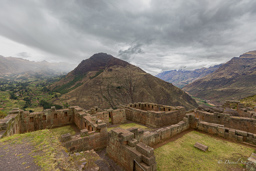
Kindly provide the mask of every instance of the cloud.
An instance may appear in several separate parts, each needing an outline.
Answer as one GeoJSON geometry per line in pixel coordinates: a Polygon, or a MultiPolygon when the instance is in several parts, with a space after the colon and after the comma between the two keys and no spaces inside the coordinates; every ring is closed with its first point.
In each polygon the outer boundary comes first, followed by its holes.
{"type": "Polygon", "coordinates": [[[31,57],[31,54],[30,54],[26,52],[21,52],[16,55],[16,56],[24,58],[28,58],[31,57]]]}
{"type": "Polygon", "coordinates": [[[142,54],[144,53],[142,49],[141,48],[142,44],[137,44],[133,45],[127,49],[125,50],[119,50],[118,54],[117,56],[126,61],[131,62],[129,61],[133,60],[134,55],[138,54],[142,54]]]}
{"type": "Polygon", "coordinates": [[[166,70],[184,68],[189,69],[193,69],[204,66],[208,66],[227,61],[233,57],[251,50],[255,50],[256,44],[256,28],[256,1],[252,0],[228,0],[224,1],[218,0],[214,1],[206,0],[160,0],[123,1],[113,0],[108,1],[100,0],[95,1],[83,0],[74,0],[64,1],[60,0],[50,1],[46,0],[38,1],[2,0],[0,8],[0,35],[6,38],[35,50],[42,57],[47,60],[66,61],[74,61],[78,63],[82,60],[91,57],[94,53],[103,52],[111,54],[132,63],[153,74],[166,70]]]}

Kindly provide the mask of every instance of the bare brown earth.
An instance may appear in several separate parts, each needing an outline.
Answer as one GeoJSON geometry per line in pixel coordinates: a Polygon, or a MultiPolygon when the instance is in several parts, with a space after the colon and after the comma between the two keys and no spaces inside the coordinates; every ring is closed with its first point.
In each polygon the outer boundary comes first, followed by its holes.
{"type": "Polygon", "coordinates": [[[60,91],[62,94],[60,103],[67,102],[71,105],[77,105],[86,108],[97,106],[101,108],[108,108],[110,107],[115,108],[120,105],[138,102],[149,102],[168,105],[179,106],[183,106],[187,109],[192,109],[197,107],[197,103],[190,96],[180,89],[174,86],[170,83],[168,83],[145,72],[139,68],[126,62],[104,53],[100,53],[94,55],[90,58],[81,62],[77,67],[64,78],[50,87],[55,91],[60,91]]]}
{"type": "Polygon", "coordinates": [[[236,100],[256,94],[255,90],[256,88],[256,51],[252,51],[244,54],[239,57],[235,57],[231,59],[231,60],[224,64],[217,70],[211,74],[208,75],[185,86],[183,89],[184,90],[193,96],[198,97],[204,99],[210,100],[216,104],[222,103],[226,100],[236,100]]]}

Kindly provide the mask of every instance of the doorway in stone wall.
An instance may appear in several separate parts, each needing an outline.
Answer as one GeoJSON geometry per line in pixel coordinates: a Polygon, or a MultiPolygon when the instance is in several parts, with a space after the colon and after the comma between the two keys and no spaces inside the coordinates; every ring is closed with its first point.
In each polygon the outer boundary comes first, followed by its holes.
{"type": "Polygon", "coordinates": [[[92,131],[92,126],[90,125],[88,125],[88,130],[89,132],[92,131]]]}
{"type": "Polygon", "coordinates": [[[112,124],[113,124],[113,121],[112,112],[108,112],[109,119],[109,123],[112,124]]]}

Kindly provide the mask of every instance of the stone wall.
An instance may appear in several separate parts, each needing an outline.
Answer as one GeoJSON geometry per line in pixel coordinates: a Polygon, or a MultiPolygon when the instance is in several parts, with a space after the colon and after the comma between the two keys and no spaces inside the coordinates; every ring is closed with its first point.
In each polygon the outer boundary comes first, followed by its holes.
{"type": "Polygon", "coordinates": [[[140,102],[137,103],[129,104],[128,107],[147,111],[149,110],[150,111],[168,111],[175,110],[176,107],[164,105],[152,103],[140,102]]]}
{"type": "Polygon", "coordinates": [[[83,117],[84,116],[87,114],[83,111],[83,109],[78,106],[73,106],[69,108],[72,110],[72,111],[74,119],[74,122],[75,124],[80,130],[85,128],[85,125],[83,117]]]}
{"type": "Polygon", "coordinates": [[[256,145],[256,134],[255,134],[248,132],[234,129],[226,127],[224,127],[224,125],[217,124],[200,121],[199,121],[197,125],[197,129],[204,132],[222,137],[226,139],[227,139],[238,142],[245,142],[256,145]]]}
{"type": "Polygon", "coordinates": [[[67,148],[67,150],[72,152],[77,151],[81,151],[94,149],[95,150],[104,148],[107,146],[108,134],[106,124],[102,124],[98,125],[96,130],[94,131],[89,131],[86,129],[81,130],[81,131],[80,135],[72,136],[68,135],[71,137],[65,136],[65,140],[61,142],[63,142],[63,146],[67,148]]]}
{"type": "Polygon", "coordinates": [[[23,111],[18,109],[13,109],[13,110],[9,112],[9,113],[5,118],[0,120],[0,138],[5,137],[3,136],[8,136],[19,133],[21,132],[20,127],[20,117],[17,117],[21,114],[19,113],[23,113],[23,111]]]}
{"type": "Polygon", "coordinates": [[[126,118],[131,121],[137,122],[147,126],[154,127],[161,127],[169,125],[176,124],[181,121],[185,115],[185,108],[183,107],[173,107],[169,106],[165,107],[160,107],[156,105],[150,104],[142,104],[138,103],[140,104],[133,104],[125,108],[126,118]],[[156,110],[148,110],[152,108],[156,110]],[[135,108],[134,106],[141,106],[135,108]],[[142,110],[142,109],[146,109],[147,110],[142,110]],[[140,107],[143,106],[145,107],[140,107]],[[160,111],[158,110],[161,109],[160,111]]]}
{"type": "Polygon", "coordinates": [[[125,170],[129,171],[133,170],[144,171],[142,170],[151,171],[155,171],[156,169],[156,163],[154,153],[154,149],[148,146],[143,143],[136,140],[135,137],[134,133],[130,132],[130,131],[119,128],[114,128],[116,129],[111,130],[108,137],[108,144],[106,149],[108,156],[114,160],[117,163],[122,166],[125,170]]]}
{"type": "Polygon", "coordinates": [[[111,116],[111,120],[112,124],[118,124],[125,123],[126,121],[126,114],[125,109],[115,109],[117,110],[113,110],[111,116]]]}
{"type": "Polygon", "coordinates": [[[178,123],[173,125],[158,129],[152,132],[147,131],[142,134],[142,135],[138,137],[138,140],[146,144],[147,145],[152,147],[182,132],[188,129],[189,129],[190,126],[189,121],[187,116],[183,118],[183,121],[181,121],[178,123]]]}
{"type": "Polygon", "coordinates": [[[230,128],[244,131],[254,133],[256,133],[256,119],[252,118],[241,117],[231,116],[228,114],[223,113],[219,113],[215,112],[216,113],[211,113],[199,110],[196,110],[195,113],[195,117],[202,121],[224,125],[226,127],[230,128]]]}
{"type": "Polygon", "coordinates": [[[97,119],[101,120],[106,123],[109,123],[109,116],[111,111],[105,111],[101,112],[97,112],[96,114],[93,115],[96,116],[97,119]]]}
{"type": "Polygon", "coordinates": [[[45,110],[44,112],[36,112],[30,113],[27,111],[23,112],[20,116],[20,125],[21,125],[20,129],[21,129],[20,133],[22,133],[34,131],[44,129],[48,129],[62,126],[67,125],[73,123],[73,112],[69,109],[56,110],[53,106],[52,109],[45,110]]]}

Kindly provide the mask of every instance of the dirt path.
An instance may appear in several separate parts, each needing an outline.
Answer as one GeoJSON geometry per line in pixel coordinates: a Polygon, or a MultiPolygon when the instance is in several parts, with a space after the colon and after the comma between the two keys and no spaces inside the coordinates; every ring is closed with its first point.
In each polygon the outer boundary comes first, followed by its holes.
{"type": "Polygon", "coordinates": [[[29,153],[31,153],[33,149],[33,145],[32,147],[30,144],[23,140],[21,143],[17,143],[13,144],[10,141],[5,143],[0,142],[0,171],[38,171],[42,169],[34,163],[34,161],[33,157],[31,157],[29,153]]]}

